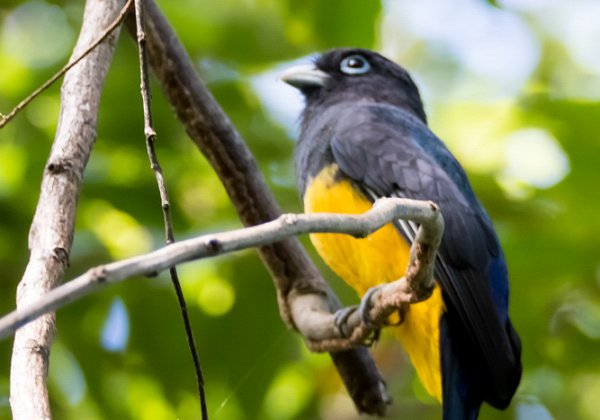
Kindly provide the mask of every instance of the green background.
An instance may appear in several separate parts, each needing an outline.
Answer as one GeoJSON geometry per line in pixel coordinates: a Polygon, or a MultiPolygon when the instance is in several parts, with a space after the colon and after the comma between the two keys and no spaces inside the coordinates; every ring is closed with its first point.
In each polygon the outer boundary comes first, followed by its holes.
{"type": "MultiPolygon", "coordinates": [[[[465,167],[479,196],[494,220],[507,256],[511,278],[511,317],[523,340],[524,376],[513,405],[503,413],[484,407],[481,418],[556,419],[600,419],[600,222],[599,177],[600,65],[596,57],[600,35],[593,23],[600,12],[596,2],[484,1],[433,2],[342,0],[316,1],[238,0],[206,1],[158,1],[187,49],[206,83],[249,145],[284,211],[300,212],[292,164],[295,127],[291,89],[276,81],[276,73],[290,61],[336,46],[359,46],[380,50],[410,69],[422,90],[432,129],[446,142],[465,167]]],[[[211,419],[351,419],[358,418],[326,355],[310,355],[297,335],[286,330],[279,317],[270,278],[253,249],[179,267],[204,371],[211,419]]],[[[175,298],[168,277],[135,278],[60,309],[56,339],[52,352],[49,383],[54,415],[58,419],[189,419],[198,417],[195,381],[175,298]]],[[[97,141],[84,177],[68,280],[90,267],[162,246],[162,217],[155,183],[145,152],[136,47],[130,36],[122,33],[102,96],[97,141]]],[[[27,262],[27,234],[37,201],[41,177],[56,128],[60,95],[58,84],[49,89],[0,132],[0,312],[13,310],[15,289],[27,262]]],[[[0,112],[5,113],[66,62],[80,27],[83,1],[4,1],[0,7],[0,112]]],[[[157,148],[171,194],[177,238],[240,227],[239,221],[213,171],[186,136],[157,86],[153,81],[157,148]]],[[[373,351],[395,401],[389,418],[440,418],[441,408],[424,393],[398,343],[384,337],[373,351]]],[[[0,418],[10,418],[8,399],[11,340],[0,341],[0,418]]],[[[315,256],[316,262],[347,304],[357,299],[315,256]]]]}

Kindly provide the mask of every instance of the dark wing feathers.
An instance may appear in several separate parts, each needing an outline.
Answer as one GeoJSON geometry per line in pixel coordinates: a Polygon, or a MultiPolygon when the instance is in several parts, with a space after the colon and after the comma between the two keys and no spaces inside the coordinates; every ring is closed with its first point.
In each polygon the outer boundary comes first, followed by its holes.
{"type": "MultiPolygon", "coordinates": [[[[369,191],[372,197],[395,196],[435,201],[441,207],[445,222],[445,229],[435,269],[436,278],[441,283],[448,311],[456,321],[447,328],[463,330],[472,346],[461,350],[484,388],[482,398],[496,406],[508,405],[520,377],[519,344],[507,318],[507,296],[492,297],[492,290],[496,293],[508,293],[506,272],[493,276],[488,272],[490,267],[500,263],[504,268],[503,257],[490,220],[473,193],[462,169],[445,147],[429,130],[426,125],[404,111],[387,105],[355,104],[340,107],[331,145],[334,160],[345,174],[369,191]]],[[[403,235],[410,240],[414,235],[414,224],[396,223],[403,235]]]]}

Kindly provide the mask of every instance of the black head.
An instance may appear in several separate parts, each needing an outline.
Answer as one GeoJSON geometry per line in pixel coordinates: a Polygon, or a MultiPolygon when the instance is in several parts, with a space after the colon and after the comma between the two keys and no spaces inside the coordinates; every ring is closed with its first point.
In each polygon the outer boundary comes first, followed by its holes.
{"type": "Polygon", "coordinates": [[[299,89],[305,96],[307,106],[305,112],[318,112],[317,109],[341,102],[352,101],[369,101],[389,104],[401,107],[412,113],[426,123],[426,118],[418,89],[405,69],[375,52],[369,50],[353,48],[332,49],[318,57],[313,65],[295,66],[282,73],[281,80],[299,89]]]}

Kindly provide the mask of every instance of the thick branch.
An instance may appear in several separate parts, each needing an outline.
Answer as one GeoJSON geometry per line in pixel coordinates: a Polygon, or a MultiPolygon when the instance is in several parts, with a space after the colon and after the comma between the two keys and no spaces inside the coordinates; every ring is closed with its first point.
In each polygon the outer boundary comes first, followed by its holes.
{"type": "MultiPolygon", "coordinates": [[[[190,59],[166,20],[152,0],[147,0],[146,18],[147,42],[150,62],[166,94],[191,138],[209,161],[222,181],[243,223],[250,226],[272,220],[280,215],[280,211],[264,180],[250,151],[227,117],[198,77],[190,59]]],[[[291,326],[297,321],[291,315],[298,299],[307,294],[325,310],[329,312],[339,309],[339,303],[295,237],[260,248],[259,253],[274,280],[281,316],[291,326]]],[[[338,370],[359,411],[381,415],[385,412],[389,399],[385,393],[384,383],[366,349],[359,348],[331,355],[338,370]]],[[[130,29],[135,28],[129,20],[130,29]]]]}
{"type": "MultiPolygon", "coordinates": [[[[84,169],[96,136],[96,120],[101,88],[111,59],[118,34],[117,29],[107,37],[105,42],[84,58],[66,74],[61,93],[61,109],[56,137],[44,172],[39,200],[29,235],[30,259],[17,291],[17,309],[28,307],[57,285],[68,262],[72,241],[76,205],[84,169]]],[[[51,417],[46,384],[50,347],[54,332],[54,314],[48,314],[18,331],[14,341],[11,370],[11,391],[10,402],[14,419],[46,419],[51,417]]],[[[80,55],[117,16],[123,5],[122,1],[109,1],[89,0],[86,5],[81,32],[71,60],[80,55]]]]}
{"type": "MultiPolygon", "coordinates": [[[[399,301],[385,297],[378,297],[372,313],[374,319],[382,324],[387,314],[398,310],[400,303],[409,303],[425,297],[422,291],[433,287],[433,263],[443,230],[443,224],[440,211],[433,203],[397,198],[384,198],[377,201],[371,210],[361,215],[344,215],[323,213],[309,214],[285,214],[273,221],[247,228],[202,236],[171,244],[150,253],[93,268],[82,275],[54,289],[27,307],[22,307],[0,319],[0,339],[5,338],[19,328],[43,314],[57,309],[108,284],[119,282],[134,276],[155,274],[181,263],[254,247],[261,247],[298,234],[319,232],[328,233],[346,233],[358,237],[364,237],[393,220],[399,218],[412,220],[421,224],[416,240],[411,249],[411,260],[406,281],[409,286],[399,289],[408,296],[398,296],[399,301]],[[420,254],[419,249],[430,249],[426,254],[420,254]]],[[[298,313],[295,318],[299,330],[312,342],[343,339],[333,324],[333,316],[323,312],[329,308],[315,307],[310,295],[304,295],[298,298],[294,308],[298,313]]],[[[398,291],[397,283],[389,283],[390,290],[398,291]]],[[[366,328],[360,321],[355,324],[362,328],[366,328]]],[[[339,347],[350,347],[351,343],[339,347]]]]}

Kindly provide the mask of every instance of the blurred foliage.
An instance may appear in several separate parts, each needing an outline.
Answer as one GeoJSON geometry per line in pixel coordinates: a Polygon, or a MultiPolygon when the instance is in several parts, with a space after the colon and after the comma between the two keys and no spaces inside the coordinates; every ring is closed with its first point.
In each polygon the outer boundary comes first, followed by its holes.
{"type": "MultiPolygon", "coordinates": [[[[511,315],[523,341],[524,378],[514,404],[503,414],[485,407],[481,418],[556,419],[595,419],[600,411],[600,230],[598,180],[600,103],[598,70],[580,42],[574,42],[566,22],[599,12],[591,1],[563,2],[466,0],[450,2],[374,1],[223,0],[218,2],[158,1],[216,97],[248,143],[285,211],[299,211],[292,164],[294,125],[279,118],[272,105],[286,108],[288,104],[271,100],[287,89],[270,72],[282,63],[335,46],[353,45],[378,49],[408,66],[421,86],[434,131],[444,138],[468,171],[478,194],[495,221],[509,262],[512,282],[511,315]],[[502,24],[518,30],[497,35],[498,44],[482,44],[487,33],[502,24]],[[270,92],[256,88],[256,78],[266,74],[270,92]]],[[[180,267],[205,377],[212,419],[352,419],[357,417],[326,355],[309,355],[299,338],[281,323],[269,277],[253,250],[180,267]]],[[[58,312],[58,330],[51,360],[50,389],[56,419],[186,419],[198,417],[195,382],[176,303],[169,280],[163,275],[153,279],[134,279],[72,304],[58,312]]],[[[129,35],[122,34],[103,94],[97,142],[88,166],[79,203],[76,233],[67,280],[98,264],[153,249],[162,245],[162,218],[155,181],[146,161],[135,47],[129,35]]],[[[27,261],[27,233],[37,201],[42,172],[56,128],[60,96],[58,84],[47,91],[0,132],[0,312],[13,310],[15,289],[27,261]]],[[[71,0],[4,0],[0,9],[0,112],[6,112],[59,68],[68,57],[81,21],[83,2],[71,0]]],[[[177,238],[241,226],[215,174],[185,135],[156,84],[153,88],[158,154],[170,187],[177,238]]],[[[440,418],[440,408],[424,392],[397,343],[385,338],[373,350],[395,400],[390,418],[440,418]]],[[[11,340],[0,342],[0,418],[9,418],[8,383],[11,340]]],[[[354,295],[317,259],[319,265],[347,303],[355,300],[354,295]]],[[[582,33],[591,44],[598,46],[598,32],[582,33]]]]}

